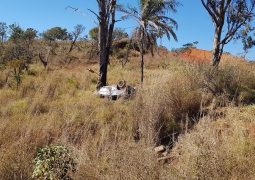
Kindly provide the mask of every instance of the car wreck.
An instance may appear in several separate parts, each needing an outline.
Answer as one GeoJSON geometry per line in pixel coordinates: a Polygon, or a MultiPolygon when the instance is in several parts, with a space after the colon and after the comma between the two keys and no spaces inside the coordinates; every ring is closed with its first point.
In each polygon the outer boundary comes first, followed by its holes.
{"type": "Polygon", "coordinates": [[[136,92],[136,88],[129,85],[128,86],[125,80],[121,80],[119,81],[118,81],[117,85],[105,86],[101,87],[96,93],[99,97],[103,98],[107,98],[112,100],[116,100],[120,98],[128,99],[133,98],[136,92]]]}

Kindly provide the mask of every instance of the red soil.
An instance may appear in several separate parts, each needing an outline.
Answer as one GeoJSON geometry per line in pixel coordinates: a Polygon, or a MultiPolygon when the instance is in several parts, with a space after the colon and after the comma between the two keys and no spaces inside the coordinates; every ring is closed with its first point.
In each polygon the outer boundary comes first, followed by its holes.
{"type": "MultiPolygon", "coordinates": [[[[189,62],[198,63],[210,63],[212,58],[212,51],[205,50],[194,48],[190,48],[192,49],[188,49],[182,52],[176,53],[171,53],[173,56],[184,60],[189,62]]],[[[222,56],[222,61],[229,60],[236,59],[234,60],[244,61],[245,59],[229,54],[224,53],[222,56]]]]}
{"type": "Polygon", "coordinates": [[[201,63],[210,63],[211,58],[212,54],[210,51],[198,49],[192,48],[193,49],[188,49],[182,52],[178,53],[173,53],[174,56],[187,61],[201,63]]]}

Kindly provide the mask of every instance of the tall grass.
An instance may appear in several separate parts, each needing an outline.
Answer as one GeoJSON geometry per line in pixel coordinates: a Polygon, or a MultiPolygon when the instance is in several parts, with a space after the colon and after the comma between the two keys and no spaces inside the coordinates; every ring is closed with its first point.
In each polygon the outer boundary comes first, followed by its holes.
{"type": "MultiPolygon", "coordinates": [[[[250,65],[243,63],[237,66],[223,65],[215,75],[208,65],[194,65],[162,58],[161,60],[148,63],[145,72],[145,82],[142,87],[139,83],[139,68],[136,68],[134,60],[123,68],[114,61],[110,64],[108,84],[112,84],[123,78],[138,89],[136,98],[129,100],[110,101],[106,99],[101,99],[93,95],[96,84],[96,76],[86,71],[87,67],[97,69],[94,65],[84,65],[47,71],[36,64],[31,67],[32,73],[23,75],[22,83],[19,90],[5,84],[0,87],[0,133],[0,179],[31,179],[34,165],[33,160],[36,155],[36,149],[52,144],[66,146],[74,152],[78,168],[74,179],[157,179],[167,177],[203,177],[202,172],[210,172],[213,176],[216,171],[202,170],[209,167],[206,163],[208,159],[202,160],[201,165],[206,164],[204,167],[196,166],[192,155],[182,149],[196,148],[192,142],[202,141],[203,148],[214,141],[215,133],[209,134],[217,126],[203,125],[204,120],[196,126],[200,118],[207,115],[211,112],[228,105],[234,106],[253,102],[253,93],[255,85],[253,80],[255,76],[250,65]],[[173,153],[177,157],[178,152],[184,151],[184,156],[174,162],[179,164],[174,169],[160,165],[157,161],[157,156],[153,151],[153,147],[162,143],[170,147],[174,146],[173,153]],[[193,169],[188,172],[188,160],[191,159],[193,169]],[[178,134],[185,134],[178,143],[178,134]],[[189,137],[189,130],[196,125],[194,129],[189,137]],[[196,136],[191,136],[193,131],[199,134],[196,136]],[[193,139],[189,144],[185,144],[189,139],[193,139]],[[181,171],[182,166],[187,167],[181,171]],[[209,128],[208,132],[203,128],[209,128]],[[201,140],[203,136],[208,137],[201,140]]],[[[221,165],[222,168],[232,168],[238,160],[221,162],[232,164],[229,166],[221,165]]],[[[238,139],[234,136],[228,146],[234,145],[238,139]]],[[[226,156],[227,159],[240,152],[236,150],[232,152],[231,156],[226,156]]],[[[225,145],[222,146],[221,157],[225,157],[223,152],[225,145]]],[[[208,161],[214,158],[212,153],[208,161]]],[[[226,124],[231,122],[226,120],[226,124]]]]}
{"type": "Polygon", "coordinates": [[[196,128],[189,133],[182,136],[172,151],[172,155],[175,157],[171,166],[179,178],[180,179],[250,179],[254,179],[255,175],[254,160],[255,160],[254,151],[255,144],[252,136],[254,129],[251,128],[254,126],[254,106],[247,108],[231,108],[227,110],[225,118],[221,118],[216,121],[206,118],[200,121],[196,128]]]}

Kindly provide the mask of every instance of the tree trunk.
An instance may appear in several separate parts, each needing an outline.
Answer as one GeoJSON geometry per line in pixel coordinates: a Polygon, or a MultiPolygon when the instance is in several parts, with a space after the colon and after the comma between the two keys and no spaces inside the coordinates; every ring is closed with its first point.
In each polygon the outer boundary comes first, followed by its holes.
{"type": "Polygon", "coordinates": [[[100,0],[99,3],[99,44],[100,62],[99,77],[99,81],[97,87],[97,89],[107,85],[107,66],[108,68],[110,50],[112,45],[112,35],[114,27],[115,21],[115,16],[116,0],[112,0],[110,3],[112,4],[107,4],[106,0],[100,0]],[[111,23],[109,26],[109,21],[111,18],[111,23]]]}
{"type": "Polygon", "coordinates": [[[108,30],[107,24],[107,20],[106,3],[108,3],[104,0],[101,0],[99,3],[99,15],[100,19],[99,26],[99,53],[100,61],[99,76],[99,80],[97,88],[102,88],[100,87],[106,86],[107,76],[107,57],[106,59],[107,54],[106,50],[107,38],[107,33],[108,35],[107,28],[108,30]]]}
{"type": "Polygon", "coordinates": [[[214,40],[213,46],[212,59],[212,65],[214,66],[218,66],[221,59],[222,51],[221,41],[222,27],[218,27],[215,29],[214,40]]]}
{"type": "Polygon", "coordinates": [[[113,0],[111,5],[110,6],[111,22],[109,28],[108,36],[107,41],[107,56],[106,54],[107,59],[107,63],[109,64],[109,60],[110,52],[112,45],[112,41],[113,33],[115,22],[115,14],[116,4],[116,0],[113,0]]]}
{"type": "Polygon", "coordinates": [[[77,39],[75,38],[71,43],[69,50],[67,54],[71,53],[73,49],[77,39]]]}
{"type": "Polygon", "coordinates": [[[144,32],[142,32],[141,39],[141,43],[140,41],[141,45],[140,51],[141,61],[141,68],[140,66],[141,70],[141,82],[143,85],[144,75],[144,32]]]}
{"type": "Polygon", "coordinates": [[[30,54],[30,46],[31,42],[29,41],[27,45],[27,53],[30,54]]]}

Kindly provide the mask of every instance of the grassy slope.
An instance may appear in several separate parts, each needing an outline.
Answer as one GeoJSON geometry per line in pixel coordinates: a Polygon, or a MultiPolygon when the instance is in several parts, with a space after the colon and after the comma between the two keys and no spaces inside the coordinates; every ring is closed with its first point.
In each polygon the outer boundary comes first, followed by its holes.
{"type": "Polygon", "coordinates": [[[192,131],[182,136],[172,151],[172,155],[175,157],[171,164],[178,178],[183,179],[187,178],[192,179],[254,179],[255,175],[254,161],[255,159],[254,127],[255,119],[254,117],[255,113],[255,106],[247,106],[249,107],[235,108],[226,108],[224,117],[220,118],[216,121],[213,121],[207,117],[201,120],[192,131]]]}
{"type": "MultiPolygon", "coordinates": [[[[206,66],[193,65],[171,60],[167,57],[147,58],[145,76],[146,81],[142,89],[139,85],[139,70],[138,62],[134,60],[123,69],[114,61],[109,68],[109,84],[113,83],[120,79],[125,79],[131,84],[138,87],[139,91],[135,99],[128,101],[121,100],[116,102],[100,99],[93,95],[96,84],[96,76],[86,71],[87,67],[96,69],[97,65],[76,66],[58,69],[47,72],[38,64],[33,65],[31,69],[34,75],[23,75],[23,83],[18,91],[13,88],[4,87],[0,89],[0,179],[30,179],[33,169],[33,160],[37,148],[50,144],[59,144],[64,145],[73,150],[78,164],[78,169],[74,179],[140,179],[199,178],[232,178],[239,177],[250,178],[254,177],[252,160],[254,152],[254,145],[252,131],[253,123],[254,107],[233,108],[227,108],[225,118],[215,121],[207,117],[202,121],[189,133],[182,136],[174,148],[172,153],[175,158],[170,165],[162,165],[156,161],[157,156],[153,152],[153,146],[164,136],[174,132],[184,133],[193,123],[197,113],[202,109],[208,114],[212,105],[213,97],[211,93],[203,90],[204,81],[208,81],[206,75],[210,72],[206,66]],[[139,135],[140,140],[137,144],[133,138],[139,135]]],[[[223,69],[223,81],[220,76],[217,82],[221,85],[222,93],[217,95],[216,102],[230,104],[229,95],[231,87],[242,85],[249,89],[254,88],[254,68],[244,63],[236,63],[229,69],[242,69],[238,71],[230,71],[227,67],[223,69]]],[[[252,96],[246,92],[240,92],[239,101],[252,96]]],[[[0,79],[4,80],[4,72],[1,72],[0,79]]]]}

